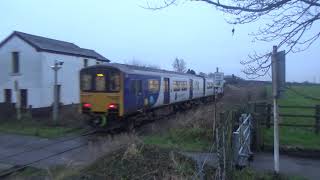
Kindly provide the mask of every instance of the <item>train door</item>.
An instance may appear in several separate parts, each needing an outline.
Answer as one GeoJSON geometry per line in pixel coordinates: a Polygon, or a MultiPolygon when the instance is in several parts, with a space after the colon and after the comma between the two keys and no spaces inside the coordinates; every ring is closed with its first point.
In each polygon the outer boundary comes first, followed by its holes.
{"type": "Polygon", "coordinates": [[[189,95],[189,99],[192,99],[193,97],[193,81],[191,78],[189,81],[189,90],[190,88],[189,95]]]}
{"type": "Polygon", "coordinates": [[[144,100],[142,88],[142,80],[134,80],[135,86],[135,91],[136,99],[135,97],[136,101],[136,106],[138,109],[143,108],[144,104],[144,100]]]}
{"type": "Polygon", "coordinates": [[[170,102],[170,87],[169,78],[164,78],[164,104],[169,104],[170,102]]]}

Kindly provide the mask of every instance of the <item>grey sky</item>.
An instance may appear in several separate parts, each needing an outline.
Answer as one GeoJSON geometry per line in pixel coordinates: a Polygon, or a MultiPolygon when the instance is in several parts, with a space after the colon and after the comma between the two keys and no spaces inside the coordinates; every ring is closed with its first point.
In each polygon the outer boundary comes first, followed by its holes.
{"type": "MultiPolygon", "coordinates": [[[[227,74],[234,74],[245,77],[241,70],[240,60],[245,59],[249,53],[254,51],[261,52],[272,49],[272,44],[256,42],[251,42],[252,38],[248,34],[256,29],[261,21],[254,24],[236,26],[234,37],[231,33],[233,26],[226,23],[223,14],[208,4],[193,2],[182,3],[160,11],[149,11],[138,6],[145,4],[146,0],[128,0],[124,1],[104,0],[56,0],[52,1],[38,0],[9,0],[0,2],[0,39],[3,39],[15,30],[71,42],[85,48],[93,49],[115,62],[123,63],[135,59],[143,63],[157,65],[165,69],[172,69],[171,63],[175,57],[184,58],[188,67],[196,71],[209,72],[214,71],[217,66],[227,74]]],[[[320,82],[319,39],[311,48],[304,52],[287,56],[287,81],[302,81],[307,80],[320,82]]],[[[269,76],[262,79],[269,80],[269,76]]]]}

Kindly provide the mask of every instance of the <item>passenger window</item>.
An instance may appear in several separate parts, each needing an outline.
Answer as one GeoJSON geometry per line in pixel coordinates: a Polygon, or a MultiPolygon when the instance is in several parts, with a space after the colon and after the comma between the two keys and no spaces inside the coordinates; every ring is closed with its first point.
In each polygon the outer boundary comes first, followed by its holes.
{"type": "Polygon", "coordinates": [[[187,82],[186,81],[182,81],[181,83],[181,87],[182,91],[186,91],[187,89],[187,82]]]}
{"type": "Polygon", "coordinates": [[[97,74],[95,81],[95,90],[98,91],[105,91],[106,89],[106,83],[105,76],[98,76],[97,74]]]}
{"type": "Polygon", "coordinates": [[[81,77],[81,83],[80,81],[81,86],[81,90],[86,91],[88,91],[92,89],[92,83],[91,85],[92,80],[92,76],[89,74],[82,74],[81,77]]]}
{"type": "Polygon", "coordinates": [[[180,85],[179,81],[174,81],[173,84],[173,90],[176,91],[180,91],[180,85]]]}
{"type": "Polygon", "coordinates": [[[120,89],[120,77],[119,73],[115,72],[111,72],[110,75],[110,79],[109,90],[112,91],[119,91],[120,89]]]}
{"type": "Polygon", "coordinates": [[[159,91],[159,86],[160,88],[159,81],[157,80],[149,80],[148,83],[148,88],[149,92],[155,93],[159,91]]]}

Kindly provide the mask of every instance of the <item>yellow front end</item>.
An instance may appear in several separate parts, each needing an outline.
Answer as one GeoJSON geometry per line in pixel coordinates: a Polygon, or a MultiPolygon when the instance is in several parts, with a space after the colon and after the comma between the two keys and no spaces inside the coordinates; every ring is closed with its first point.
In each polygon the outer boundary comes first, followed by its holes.
{"type": "MultiPolygon", "coordinates": [[[[82,113],[85,113],[93,115],[96,114],[102,114],[109,115],[110,113],[111,112],[118,117],[122,117],[124,113],[124,107],[123,103],[124,99],[123,94],[124,89],[123,91],[124,84],[122,80],[123,76],[120,72],[119,75],[119,79],[117,79],[119,82],[119,88],[117,91],[111,92],[106,92],[100,91],[102,92],[92,91],[85,91],[81,90],[80,94],[80,98],[81,108],[82,113]],[[114,106],[111,109],[110,105],[114,106]],[[84,107],[86,105],[89,107],[84,107]]],[[[106,78],[106,74],[101,77],[106,78]]],[[[103,88],[105,88],[106,84],[103,84],[103,88]]],[[[96,74],[100,76],[102,75],[98,74],[96,74]]],[[[89,79],[92,80],[94,79],[89,79]]],[[[87,81],[90,82],[92,81],[87,81]]]]}
{"type": "Polygon", "coordinates": [[[110,104],[115,104],[118,106],[119,116],[123,116],[123,100],[122,91],[116,93],[92,92],[81,92],[81,98],[80,100],[82,105],[87,103],[91,105],[90,110],[90,112],[95,113],[108,113],[108,108],[110,104]]]}

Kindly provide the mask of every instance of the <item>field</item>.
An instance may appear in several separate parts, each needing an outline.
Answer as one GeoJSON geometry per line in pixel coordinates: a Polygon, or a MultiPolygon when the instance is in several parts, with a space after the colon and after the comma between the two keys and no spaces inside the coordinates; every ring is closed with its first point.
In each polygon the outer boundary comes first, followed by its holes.
{"type": "MultiPolygon", "coordinates": [[[[307,149],[316,150],[320,150],[320,135],[315,134],[315,128],[297,127],[290,127],[280,126],[280,145],[284,147],[289,147],[307,149]]],[[[301,96],[301,94],[314,97],[320,98],[320,86],[304,86],[294,86],[290,87],[295,91],[288,89],[285,93],[284,97],[281,99],[279,101],[280,106],[311,106],[320,105],[320,101],[308,98],[301,96]]],[[[315,118],[287,117],[283,117],[280,119],[280,123],[314,125],[315,123],[315,118]]],[[[280,108],[280,113],[285,114],[295,114],[314,115],[315,111],[312,109],[296,109],[280,108]]],[[[264,136],[265,144],[269,145],[273,145],[273,129],[272,127],[269,129],[264,128],[264,136]]],[[[271,96],[271,88],[269,85],[267,89],[269,96],[271,96]]]]}

